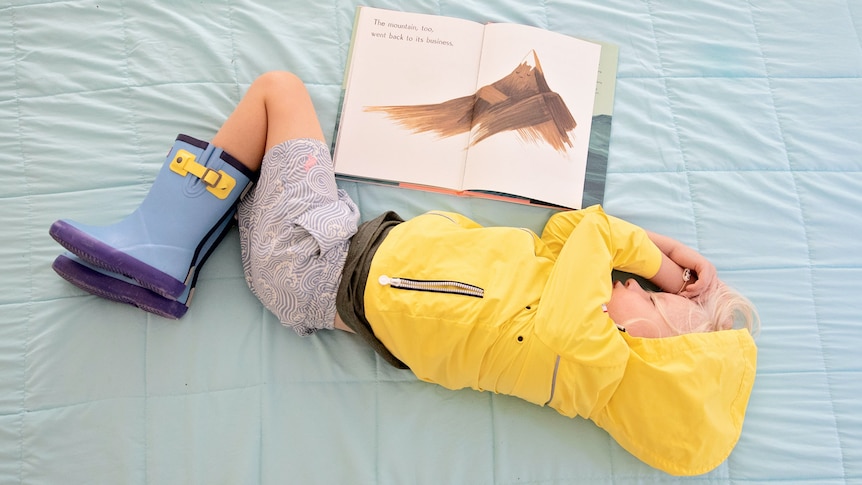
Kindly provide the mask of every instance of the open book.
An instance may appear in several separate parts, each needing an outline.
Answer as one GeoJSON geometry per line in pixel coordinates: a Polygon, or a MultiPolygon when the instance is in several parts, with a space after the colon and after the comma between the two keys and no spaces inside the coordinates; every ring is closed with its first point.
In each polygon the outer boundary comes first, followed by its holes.
{"type": "Polygon", "coordinates": [[[498,23],[483,24],[449,17],[358,7],[344,82],[341,112],[334,143],[334,169],[341,176],[394,183],[419,188],[577,208],[601,202],[603,197],[618,51],[615,46],[590,42],[530,26],[498,23]]]}

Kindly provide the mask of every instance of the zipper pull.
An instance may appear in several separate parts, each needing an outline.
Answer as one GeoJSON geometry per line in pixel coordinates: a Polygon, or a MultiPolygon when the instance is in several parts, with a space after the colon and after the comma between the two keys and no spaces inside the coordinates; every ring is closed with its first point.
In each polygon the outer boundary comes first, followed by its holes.
{"type": "Polygon", "coordinates": [[[386,275],[381,275],[378,279],[379,284],[385,286],[391,286],[397,288],[400,283],[400,278],[391,278],[386,275]]]}

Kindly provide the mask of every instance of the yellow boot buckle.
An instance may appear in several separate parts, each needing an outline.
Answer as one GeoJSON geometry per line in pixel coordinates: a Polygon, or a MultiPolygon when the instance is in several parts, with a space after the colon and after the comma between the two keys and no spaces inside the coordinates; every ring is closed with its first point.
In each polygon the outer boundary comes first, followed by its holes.
{"type": "Polygon", "coordinates": [[[208,191],[220,199],[225,199],[230,193],[236,184],[235,179],[225,172],[220,170],[216,171],[209,168],[196,162],[196,155],[180,148],[170,165],[170,169],[174,172],[182,176],[192,174],[201,180],[207,187],[208,191]]]}

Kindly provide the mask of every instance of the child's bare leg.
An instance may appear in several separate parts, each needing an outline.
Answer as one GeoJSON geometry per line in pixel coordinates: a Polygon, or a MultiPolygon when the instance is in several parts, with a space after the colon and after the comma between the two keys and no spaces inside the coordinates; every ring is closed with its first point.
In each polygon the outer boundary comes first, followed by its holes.
{"type": "Polygon", "coordinates": [[[235,157],[252,170],[258,170],[265,152],[271,148],[287,140],[301,138],[309,138],[325,140],[310,97],[302,81],[296,76],[287,72],[273,71],[260,76],[254,81],[245,95],[214,137],[213,144],[223,149],[235,157]]]}
{"type": "Polygon", "coordinates": [[[304,335],[323,328],[347,328],[335,321],[335,296],[341,271],[351,236],[355,233],[359,218],[358,209],[346,193],[336,186],[331,157],[309,95],[302,82],[293,74],[271,71],[256,80],[213,140],[213,144],[225,150],[253,170],[260,170],[259,183],[239,204],[237,215],[244,272],[250,289],[283,324],[304,335]]]}

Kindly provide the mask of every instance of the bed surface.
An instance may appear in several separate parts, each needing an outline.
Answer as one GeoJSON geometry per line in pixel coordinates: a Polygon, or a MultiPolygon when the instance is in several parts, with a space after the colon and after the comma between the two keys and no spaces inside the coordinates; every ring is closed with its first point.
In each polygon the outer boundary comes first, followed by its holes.
{"type": "MultiPolygon", "coordinates": [[[[155,2],[102,0],[12,1],[0,6],[0,457],[0,484],[236,484],[257,483],[386,484],[765,483],[862,484],[862,302],[862,114],[862,2],[855,0],[763,2],[574,1],[371,1],[372,6],[455,16],[480,21],[511,21],[619,44],[620,56],[605,204],[606,211],[690,244],[712,259],[724,279],[754,300],[762,315],[758,372],[741,439],[729,459],[709,474],[687,479],[672,478],[637,461],[589,421],[569,419],[513,398],[466,390],[455,392],[419,382],[408,372],[391,368],[355,337],[330,331],[302,339],[286,329],[256,301],[244,283],[235,229],[202,271],[192,309],[181,321],[170,321],[84,294],[55,275],[49,265],[61,251],[46,230],[59,217],[108,224],[131,212],[144,197],[177,132],[209,139],[256,76],[268,70],[292,70],[307,82],[326,133],[333,132],[355,1],[259,2],[246,0],[155,2]]],[[[431,209],[460,210],[484,224],[541,228],[550,213],[542,209],[344,182],[367,219],[390,208],[408,217],[431,209]]]]}

